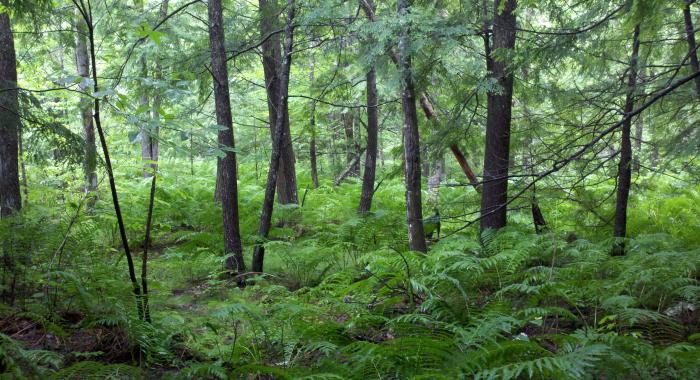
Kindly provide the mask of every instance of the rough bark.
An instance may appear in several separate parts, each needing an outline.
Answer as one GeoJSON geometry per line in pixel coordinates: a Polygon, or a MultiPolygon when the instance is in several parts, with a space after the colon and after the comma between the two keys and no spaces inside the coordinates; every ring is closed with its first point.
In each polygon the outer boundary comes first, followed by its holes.
{"type": "MultiPolygon", "coordinates": [[[[86,191],[94,191],[97,187],[97,176],[96,172],[97,158],[95,134],[92,116],[92,106],[90,101],[86,98],[80,100],[80,108],[85,146],[84,150],[85,154],[83,165],[86,191]]],[[[90,77],[90,70],[87,43],[87,28],[82,17],[78,14],[76,20],[76,42],[75,55],[77,72],[83,79],[79,86],[80,90],[84,92],[88,90],[88,81],[90,77]]]]}
{"type": "Polygon", "coordinates": [[[295,160],[290,130],[288,109],[278,110],[277,105],[281,89],[280,66],[282,62],[281,56],[279,35],[276,31],[278,22],[278,5],[277,0],[259,0],[259,6],[261,14],[260,23],[261,38],[266,39],[262,45],[263,65],[268,103],[268,115],[270,126],[271,139],[274,141],[275,129],[278,124],[282,126],[281,154],[277,179],[277,191],[278,201],[282,204],[298,203],[298,197],[295,167],[295,160]],[[276,120],[281,117],[281,124],[276,120]]]}
{"type": "MultiPolygon", "coordinates": [[[[428,252],[424,233],[422,212],[420,150],[418,124],[414,84],[412,76],[411,57],[409,53],[410,35],[410,27],[405,27],[400,31],[399,44],[399,66],[401,81],[401,95],[404,120],[403,129],[403,139],[404,151],[406,199],[408,234],[409,249],[420,252],[428,252]]],[[[397,8],[399,17],[404,18],[409,14],[409,0],[397,0],[397,8]]]]}
{"type": "MultiPolygon", "coordinates": [[[[618,171],[618,175],[613,238],[617,238],[612,251],[612,255],[624,255],[625,251],[625,246],[624,239],[626,236],[627,214],[628,204],[631,182],[631,163],[632,157],[631,134],[631,118],[626,118],[622,125],[620,156],[618,171]]],[[[628,81],[628,86],[625,104],[624,114],[628,115],[633,111],[637,77],[638,65],[639,42],[640,26],[638,25],[634,28],[633,40],[633,44],[628,81]]]]}
{"type": "MultiPolygon", "coordinates": [[[[686,0],[686,4],[683,11],[685,24],[686,38],[689,50],[690,63],[692,71],[697,73],[700,69],[700,65],[698,59],[694,28],[690,6],[695,0],[686,0]]],[[[700,97],[700,77],[696,77],[694,81],[696,90],[696,94],[700,97]]]]}
{"type": "Polygon", "coordinates": [[[18,134],[20,123],[17,84],[17,74],[15,50],[9,14],[0,12],[0,219],[21,210],[21,201],[19,175],[18,134]]]}
{"type": "Polygon", "coordinates": [[[377,151],[378,141],[378,105],[376,81],[376,73],[374,67],[371,67],[369,71],[366,75],[367,85],[367,139],[364,170],[361,196],[358,208],[358,213],[362,215],[370,211],[374,192],[374,187],[376,172],[377,151]]]}
{"type": "Polygon", "coordinates": [[[225,154],[220,161],[219,177],[220,181],[224,232],[224,252],[228,257],[226,261],[226,268],[240,273],[246,269],[243,258],[239,224],[237,181],[237,168],[234,139],[228,80],[227,60],[225,48],[225,41],[223,23],[223,14],[221,0],[208,0],[209,39],[211,52],[211,70],[213,79],[217,124],[224,127],[218,132],[218,142],[225,154]]]}
{"type": "MultiPolygon", "coordinates": [[[[480,225],[482,233],[488,229],[500,229],[506,225],[507,210],[506,205],[507,201],[510,133],[512,105],[513,75],[509,70],[505,61],[494,59],[492,63],[492,75],[500,87],[499,91],[489,93],[488,98],[486,136],[483,177],[483,184],[480,225]]],[[[493,50],[502,49],[512,50],[515,46],[516,36],[516,17],[514,13],[517,4],[516,0],[495,0],[494,5],[493,38],[493,50]],[[501,10],[501,1],[505,2],[501,10]]]]}
{"type": "Polygon", "coordinates": [[[277,116],[276,120],[277,124],[274,129],[271,157],[259,227],[257,240],[254,248],[252,264],[252,270],[255,272],[262,272],[264,260],[264,243],[268,236],[271,225],[272,213],[273,212],[276,182],[278,184],[278,171],[282,154],[284,114],[288,104],[288,88],[290,71],[292,59],[293,34],[294,30],[293,22],[295,14],[295,4],[294,0],[287,0],[287,19],[285,27],[285,33],[283,58],[279,73],[279,90],[275,109],[277,110],[277,116]]]}

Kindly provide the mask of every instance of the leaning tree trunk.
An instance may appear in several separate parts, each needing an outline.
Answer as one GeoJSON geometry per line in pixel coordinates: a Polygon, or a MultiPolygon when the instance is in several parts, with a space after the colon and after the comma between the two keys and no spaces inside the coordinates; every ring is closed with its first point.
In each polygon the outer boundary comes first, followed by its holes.
{"type": "Polygon", "coordinates": [[[294,0],[287,0],[287,19],[285,28],[284,53],[282,62],[279,73],[279,97],[276,103],[277,116],[276,120],[277,124],[274,129],[272,149],[270,163],[267,180],[257,239],[254,248],[252,266],[253,272],[262,272],[264,259],[264,242],[268,236],[271,225],[272,215],[274,205],[275,185],[278,180],[277,176],[280,165],[281,151],[283,136],[284,113],[288,105],[288,91],[289,79],[292,57],[293,37],[294,27],[293,23],[295,14],[295,4],[294,0]]]}
{"type": "Polygon", "coordinates": [[[263,67],[266,87],[271,138],[274,139],[276,125],[282,125],[281,153],[277,178],[277,191],[278,201],[282,204],[298,203],[297,182],[295,168],[295,160],[290,130],[288,108],[281,110],[276,109],[281,90],[281,79],[279,75],[281,62],[280,41],[277,30],[279,6],[276,0],[259,0],[259,6],[261,14],[260,22],[261,38],[265,40],[262,45],[263,59],[263,67]],[[276,121],[281,116],[281,122],[276,121]]]}
{"type": "Polygon", "coordinates": [[[240,235],[237,184],[237,169],[230,100],[223,20],[223,14],[221,0],[209,0],[208,5],[209,36],[211,52],[211,70],[213,78],[217,123],[223,127],[218,134],[218,142],[225,154],[221,159],[219,172],[220,178],[224,233],[224,251],[227,256],[226,263],[226,268],[241,273],[245,270],[245,265],[243,260],[242,247],[240,235]]]}
{"type": "MultiPolygon", "coordinates": [[[[614,238],[616,238],[612,251],[612,255],[624,255],[625,251],[625,244],[628,202],[631,183],[631,164],[632,158],[631,135],[631,118],[627,117],[622,124],[622,130],[620,156],[618,171],[618,175],[617,192],[614,225],[614,238]]],[[[624,115],[629,115],[633,110],[638,68],[637,61],[638,63],[640,25],[637,24],[634,30],[632,55],[630,61],[630,68],[628,80],[628,86],[625,104],[624,115]]]]}
{"type": "MultiPolygon", "coordinates": [[[[109,181],[110,189],[121,240],[127,262],[130,282],[137,302],[138,315],[142,316],[142,306],[144,301],[141,295],[141,287],[137,280],[133,259],[129,245],[124,220],[122,214],[117,192],[115,179],[108,147],[101,121],[101,116],[100,109],[101,101],[99,97],[95,97],[94,101],[93,116],[96,130],[99,137],[106,170],[109,181]]],[[[88,29],[88,41],[90,60],[90,65],[92,68],[92,73],[93,89],[94,93],[99,92],[99,87],[96,60],[96,54],[93,17],[91,9],[75,1],[73,2],[83,18],[88,29]]]]}
{"type": "Polygon", "coordinates": [[[374,66],[372,66],[366,76],[367,84],[367,142],[362,187],[361,197],[358,209],[358,213],[362,215],[370,211],[374,192],[374,187],[376,168],[378,137],[378,106],[376,82],[376,74],[374,66]]]}
{"type": "MultiPolygon", "coordinates": [[[[499,93],[490,92],[488,96],[486,136],[483,176],[483,184],[480,225],[482,233],[489,229],[500,229],[506,225],[507,209],[506,205],[507,201],[510,133],[512,105],[513,73],[508,69],[506,60],[494,60],[490,63],[493,67],[492,75],[500,87],[499,93]]],[[[499,0],[495,0],[494,5],[493,38],[493,50],[514,50],[516,38],[516,17],[514,13],[517,5],[516,0],[503,0],[504,4],[499,0]]]]}
{"type": "Polygon", "coordinates": [[[0,218],[8,216],[13,213],[21,210],[21,201],[19,175],[18,134],[20,123],[18,98],[16,58],[12,31],[8,12],[0,13],[0,218]]]}
{"type": "MultiPolygon", "coordinates": [[[[86,98],[80,100],[80,107],[85,145],[84,171],[86,190],[88,192],[97,190],[97,176],[96,172],[97,158],[95,134],[92,116],[92,106],[90,101],[86,98]]],[[[77,71],[78,75],[83,78],[79,86],[80,90],[84,92],[88,91],[89,68],[89,62],[87,44],[87,28],[83,19],[79,14],[76,20],[76,30],[77,28],[75,54],[77,71]]]]}
{"type": "MultiPolygon", "coordinates": [[[[401,96],[404,119],[403,134],[405,173],[407,220],[409,249],[420,252],[428,252],[424,233],[422,212],[421,189],[421,173],[419,136],[414,83],[413,84],[410,50],[410,30],[407,26],[401,30],[399,40],[399,67],[401,79],[401,96]]],[[[408,0],[397,0],[397,8],[399,17],[405,19],[408,15],[410,6],[408,0]]]]}
{"type": "MultiPolygon", "coordinates": [[[[686,37],[689,50],[690,64],[694,73],[700,71],[700,65],[698,61],[697,48],[695,37],[695,34],[690,6],[695,0],[686,0],[686,4],[683,11],[685,24],[686,37]]],[[[694,81],[696,89],[697,96],[700,97],[700,77],[696,77],[694,81]]]]}

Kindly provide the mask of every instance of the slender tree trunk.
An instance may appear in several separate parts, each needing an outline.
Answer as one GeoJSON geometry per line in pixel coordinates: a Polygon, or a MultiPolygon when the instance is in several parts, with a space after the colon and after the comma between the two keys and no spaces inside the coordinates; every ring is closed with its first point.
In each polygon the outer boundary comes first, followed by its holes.
{"type": "Polygon", "coordinates": [[[374,192],[374,188],[376,169],[378,138],[378,104],[376,82],[376,73],[374,67],[371,67],[369,71],[366,75],[367,85],[367,142],[365,160],[365,165],[360,203],[358,209],[358,213],[362,215],[370,211],[374,192]]]}
{"type": "Polygon", "coordinates": [[[473,188],[479,193],[481,193],[481,186],[475,174],[468,163],[466,158],[459,148],[456,144],[451,144],[450,148],[452,152],[459,164],[463,172],[468,179],[473,188]]]}
{"type": "MultiPolygon", "coordinates": [[[[413,84],[410,50],[410,27],[405,27],[400,31],[399,44],[399,67],[401,79],[401,96],[404,119],[403,134],[405,173],[407,220],[409,249],[420,252],[428,252],[424,233],[422,212],[421,191],[421,176],[419,136],[414,83],[413,84]]],[[[410,6],[408,0],[397,0],[398,17],[405,19],[408,15],[410,6]]]]}
{"type": "Polygon", "coordinates": [[[279,35],[276,31],[279,9],[277,0],[258,0],[261,14],[260,26],[261,32],[261,38],[266,39],[262,45],[263,59],[263,67],[267,92],[269,119],[271,137],[274,141],[275,129],[278,124],[277,118],[281,116],[282,133],[280,167],[278,171],[277,185],[278,201],[282,204],[298,203],[297,185],[295,167],[295,160],[290,131],[288,108],[277,110],[277,101],[281,87],[281,79],[278,75],[281,62],[280,42],[279,35]]]}
{"type": "MultiPolygon", "coordinates": [[[[641,167],[641,157],[643,136],[644,122],[643,114],[639,114],[636,121],[635,126],[635,135],[634,148],[635,152],[633,156],[632,169],[637,175],[640,173],[641,167]]],[[[645,76],[644,69],[640,67],[639,72],[639,84],[637,87],[643,87],[645,80],[645,76]]]]}
{"type": "MultiPolygon", "coordinates": [[[[439,123],[438,115],[435,113],[434,108],[427,95],[426,92],[420,92],[420,104],[424,114],[428,120],[430,120],[435,123],[439,123]]],[[[451,144],[450,147],[453,153],[460,152],[454,156],[458,161],[465,174],[473,185],[479,183],[472,181],[471,177],[474,173],[466,160],[460,161],[460,156],[465,157],[459,150],[456,144],[451,144]]],[[[360,0],[360,4],[365,12],[370,21],[375,21],[376,17],[374,11],[371,6],[371,1],[367,0],[360,0]]],[[[389,49],[389,57],[396,66],[399,67],[399,57],[393,49],[389,49]]],[[[382,153],[381,157],[382,161],[382,167],[384,164],[384,157],[382,153]]]]}
{"type": "MultiPolygon", "coordinates": [[[[122,244],[127,262],[130,280],[137,303],[138,314],[141,315],[143,302],[141,295],[141,287],[137,280],[133,258],[131,253],[118,197],[114,175],[108,148],[103,128],[102,129],[100,110],[100,98],[96,97],[94,100],[94,111],[93,115],[95,126],[99,137],[109,182],[112,199],[122,244]]],[[[88,39],[90,59],[90,63],[92,68],[93,90],[96,94],[99,90],[98,76],[97,72],[93,17],[90,9],[79,4],[76,0],[72,1],[79,11],[88,28],[88,39]]]]}
{"type": "MultiPolygon", "coordinates": [[[[152,174],[157,170],[159,157],[159,140],[158,142],[160,131],[160,113],[162,105],[162,97],[160,92],[157,88],[153,90],[153,100],[151,114],[151,120],[153,124],[149,138],[148,153],[151,161],[149,169],[152,174]]],[[[154,79],[158,82],[163,80],[163,66],[160,58],[156,53],[154,58],[155,64],[154,79]]],[[[163,0],[161,4],[159,19],[161,22],[167,17],[169,4],[169,0],[163,0]]]]}
{"type": "Polygon", "coordinates": [[[21,201],[19,175],[18,134],[20,123],[17,84],[17,77],[16,58],[12,30],[8,12],[0,13],[0,218],[8,216],[13,213],[21,211],[21,201]]]}
{"type": "Polygon", "coordinates": [[[289,78],[292,59],[292,55],[295,9],[295,0],[287,0],[287,19],[285,27],[284,49],[282,62],[279,73],[279,85],[278,100],[276,104],[277,114],[277,124],[274,129],[272,149],[263,205],[258,232],[258,237],[254,247],[252,266],[254,272],[263,272],[264,250],[264,242],[268,236],[271,225],[272,215],[274,205],[275,185],[277,182],[278,169],[280,165],[281,151],[283,136],[284,113],[288,105],[288,92],[289,78]]]}
{"type": "MultiPolygon", "coordinates": [[[[80,107],[85,145],[84,174],[86,187],[85,188],[86,192],[95,191],[97,187],[97,176],[96,172],[97,160],[97,156],[95,134],[92,116],[92,106],[90,101],[85,98],[80,100],[80,107]]],[[[87,81],[90,77],[90,69],[88,56],[87,39],[87,28],[82,18],[78,13],[76,21],[76,27],[77,31],[75,52],[77,72],[83,79],[79,86],[80,90],[84,92],[88,91],[89,86],[87,81]]]]}
{"type": "MultiPolygon", "coordinates": [[[[622,125],[621,147],[618,174],[617,192],[613,235],[616,239],[612,252],[613,255],[624,255],[625,251],[625,244],[623,239],[626,237],[627,213],[629,195],[631,183],[631,162],[632,158],[631,135],[631,118],[626,118],[622,125]]],[[[624,114],[627,115],[633,111],[637,77],[638,64],[640,24],[637,24],[634,29],[632,54],[630,62],[630,70],[628,80],[628,87],[625,104],[624,114]]]]}
{"type": "Polygon", "coordinates": [[[241,273],[245,270],[240,236],[237,187],[237,168],[234,139],[228,80],[227,60],[224,41],[223,14],[221,0],[209,0],[208,5],[209,36],[211,52],[211,70],[213,78],[217,123],[225,128],[218,133],[218,143],[225,151],[225,155],[220,161],[220,179],[224,232],[224,252],[228,257],[226,261],[226,268],[241,273]]]}
{"type": "MultiPolygon", "coordinates": [[[[484,157],[483,186],[480,224],[482,233],[488,229],[500,229],[506,225],[507,210],[506,205],[507,200],[508,180],[510,132],[512,105],[513,75],[507,66],[507,62],[502,60],[492,60],[493,67],[492,74],[501,88],[498,93],[489,93],[488,97],[485,153],[484,157]]],[[[514,13],[517,5],[516,0],[495,0],[494,5],[493,42],[493,50],[514,50],[516,38],[516,17],[514,13]]]]}
{"type": "MultiPolygon", "coordinates": [[[[697,48],[692,17],[690,6],[695,0],[686,0],[686,4],[683,11],[685,24],[686,37],[689,50],[691,69],[695,72],[700,71],[700,65],[698,61],[697,48]]],[[[700,98],[700,77],[696,77],[694,81],[696,89],[696,93],[700,98]]]]}
{"type": "MultiPolygon", "coordinates": [[[[140,135],[141,155],[144,169],[143,172],[143,176],[147,178],[151,176],[154,170],[153,159],[151,149],[152,145],[151,141],[153,132],[150,118],[149,101],[149,91],[145,84],[142,84],[141,88],[140,101],[139,99],[140,108],[144,110],[145,120],[141,120],[140,135]]],[[[148,76],[148,65],[145,53],[139,58],[139,67],[140,65],[142,83],[145,83],[145,80],[148,76]]],[[[144,2],[141,7],[141,11],[145,13],[144,2]]]]}
{"type": "MultiPolygon", "coordinates": [[[[354,158],[357,156],[357,152],[354,134],[354,115],[352,109],[346,109],[342,116],[345,137],[346,159],[346,164],[349,165],[353,162],[354,158]]],[[[350,168],[349,176],[357,176],[359,173],[359,161],[350,168]]]]}
{"type": "MultiPolygon", "coordinates": [[[[310,108],[311,117],[310,115],[310,139],[309,150],[312,182],[315,189],[319,187],[317,164],[316,129],[316,123],[315,119],[316,109],[316,101],[312,99],[311,103],[310,108]]],[[[309,80],[310,78],[311,85],[313,85],[314,79],[314,61],[312,56],[311,58],[309,80]]]]}

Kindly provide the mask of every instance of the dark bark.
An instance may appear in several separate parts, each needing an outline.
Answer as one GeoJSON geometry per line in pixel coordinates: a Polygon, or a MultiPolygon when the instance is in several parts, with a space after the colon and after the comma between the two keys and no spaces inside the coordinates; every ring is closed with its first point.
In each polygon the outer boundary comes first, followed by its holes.
{"type": "Polygon", "coordinates": [[[539,234],[547,230],[547,224],[542,213],[538,203],[537,198],[533,195],[531,202],[531,211],[533,219],[533,225],[534,223],[536,233],[539,234]]]}
{"type": "Polygon", "coordinates": [[[149,202],[147,215],[145,236],[143,245],[144,245],[142,257],[141,278],[141,283],[143,295],[142,305],[143,319],[148,322],[151,323],[150,311],[148,301],[148,251],[151,240],[152,219],[156,190],[156,183],[157,175],[155,172],[151,180],[151,185],[149,197],[149,202]]]}
{"type": "Polygon", "coordinates": [[[237,180],[237,168],[234,139],[230,101],[227,64],[221,0],[209,0],[208,5],[209,37],[211,52],[211,71],[213,79],[217,123],[223,127],[218,134],[218,142],[225,154],[220,160],[219,178],[220,182],[224,232],[224,252],[228,257],[226,261],[226,268],[241,274],[245,269],[240,235],[238,203],[237,180]]]}
{"type": "Polygon", "coordinates": [[[288,104],[288,88],[290,71],[292,59],[293,36],[294,28],[293,22],[295,15],[295,4],[294,0],[287,0],[287,20],[285,25],[283,58],[279,73],[279,88],[278,97],[276,105],[277,115],[277,124],[274,129],[272,149],[263,205],[261,215],[257,240],[255,244],[253,255],[252,268],[253,272],[262,272],[264,259],[264,243],[268,236],[271,225],[272,214],[274,205],[275,187],[278,180],[278,169],[280,165],[282,141],[283,141],[283,132],[284,114],[288,104]]]}
{"type": "MultiPolygon", "coordinates": [[[[401,30],[399,40],[399,67],[401,79],[401,95],[404,120],[403,135],[406,191],[405,195],[406,201],[409,249],[420,252],[427,252],[427,247],[425,239],[422,216],[421,184],[420,148],[414,84],[412,76],[411,57],[409,53],[410,35],[410,30],[408,26],[401,30]]],[[[397,8],[399,17],[405,19],[408,15],[410,6],[408,0],[397,0],[397,8]]]]}
{"type": "MultiPolygon", "coordinates": [[[[628,116],[622,124],[622,132],[621,139],[620,158],[618,170],[617,190],[614,225],[614,238],[616,238],[612,252],[613,255],[624,255],[625,251],[625,246],[624,239],[626,236],[627,214],[628,204],[631,182],[631,162],[632,158],[631,135],[631,124],[632,120],[628,116]]],[[[632,55],[630,61],[630,67],[628,81],[628,86],[625,104],[624,114],[627,115],[631,114],[634,108],[634,101],[637,77],[638,63],[640,25],[637,25],[634,30],[632,55]]]]}
{"type": "MultiPolygon", "coordinates": [[[[92,107],[91,102],[87,99],[81,99],[80,104],[80,108],[85,146],[85,156],[83,165],[86,191],[94,191],[97,187],[97,176],[96,172],[97,156],[94,126],[92,116],[92,107]]],[[[76,28],[78,32],[76,35],[76,44],[75,53],[77,72],[83,79],[79,86],[80,90],[84,92],[88,90],[88,85],[87,81],[90,77],[90,69],[88,56],[87,39],[87,28],[82,17],[78,14],[76,21],[76,28]]]]}
{"type": "MultiPolygon", "coordinates": [[[[99,137],[105,164],[106,171],[108,176],[111,194],[121,240],[127,262],[130,281],[137,301],[138,315],[142,314],[141,306],[142,308],[141,288],[136,277],[135,268],[126,233],[124,220],[121,211],[110,155],[101,121],[100,108],[100,98],[96,97],[94,100],[94,110],[93,115],[95,127],[99,137]]],[[[90,63],[92,68],[93,90],[96,94],[99,90],[94,33],[94,27],[91,10],[80,5],[76,0],[72,1],[79,11],[88,29],[88,42],[90,58],[90,63]]]]}
{"type": "Polygon", "coordinates": [[[298,203],[298,196],[295,166],[295,160],[290,131],[288,108],[281,110],[276,109],[280,95],[281,87],[280,68],[282,61],[281,55],[279,34],[275,32],[277,28],[279,11],[277,0],[258,0],[261,14],[260,24],[261,38],[267,38],[262,45],[263,59],[263,66],[268,102],[268,107],[271,139],[274,140],[276,126],[281,125],[282,131],[281,148],[277,184],[278,201],[282,204],[298,203]],[[279,116],[281,122],[276,121],[279,116]]]}
{"type": "MultiPolygon", "coordinates": [[[[700,69],[700,65],[698,61],[697,48],[693,23],[690,6],[695,0],[686,0],[686,4],[683,11],[685,24],[686,38],[689,50],[690,63],[692,71],[697,73],[700,69]]],[[[696,90],[696,94],[700,97],[700,77],[696,77],[694,81],[696,90]]]]}
{"type": "MultiPolygon", "coordinates": [[[[507,210],[506,205],[507,201],[510,133],[512,105],[513,75],[509,70],[507,61],[493,59],[492,65],[492,75],[500,87],[499,91],[489,93],[488,98],[486,136],[483,177],[483,184],[480,225],[482,233],[488,229],[500,229],[506,225],[507,210]]],[[[514,13],[517,4],[516,0],[495,0],[494,5],[493,38],[493,49],[513,50],[516,39],[516,17],[514,13]],[[505,2],[501,10],[501,1],[505,2]]]]}
{"type": "Polygon", "coordinates": [[[18,134],[20,123],[17,84],[17,77],[16,58],[12,30],[8,12],[0,13],[0,219],[21,210],[21,201],[19,175],[19,169],[18,134]]]}
{"type": "Polygon", "coordinates": [[[378,141],[378,104],[376,82],[376,73],[373,66],[366,75],[367,85],[367,140],[362,189],[360,201],[358,208],[358,213],[362,215],[370,211],[374,192],[374,187],[376,172],[377,151],[378,141]]]}

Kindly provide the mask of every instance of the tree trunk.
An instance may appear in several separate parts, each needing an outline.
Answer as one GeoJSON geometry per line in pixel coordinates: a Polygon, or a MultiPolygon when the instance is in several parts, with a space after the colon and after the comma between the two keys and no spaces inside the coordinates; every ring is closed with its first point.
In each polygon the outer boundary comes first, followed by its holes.
{"type": "Polygon", "coordinates": [[[272,149],[264,200],[263,204],[258,232],[258,237],[256,241],[253,254],[252,269],[255,272],[263,272],[264,250],[264,243],[268,236],[270,228],[274,203],[275,189],[275,185],[278,181],[277,175],[280,164],[283,135],[284,114],[288,104],[288,89],[292,55],[295,8],[295,4],[294,0],[287,0],[287,19],[285,29],[284,50],[284,54],[279,73],[279,85],[278,100],[276,104],[277,116],[276,120],[277,124],[274,129],[272,149]]]}
{"type": "MultiPolygon", "coordinates": [[[[432,104],[428,98],[426,92],[420,92],[420,104],[424,114],[428,120],[430,120],[435,123],[439,122],[437,115],[432,104]]],[[[370,20],[371,21],[375,21],[376,17],[373,9],[372,9],[370,0],[360,0],[360,4],[370,20]]],[[[459,155],[454,157],[456,157],[465,174],[473,185],[475,184],[470,177],[470,172],[473,176],[473,171],[466,160],[460,161],[459,155]]],[[[389,57],[396,66],[399,67],[399,57],[393,49],[389,49],[389,57]]],[[[454,152],[456,151],[451,148],[455,147],[458,152],[459,150],[456,144],[451,144],[450,148],[454,152]]],[[[382,167],[384,164],[384,155],[381,156],[382,162],[382,167]]],[[[460,151],[460,156],[465,157],[463,156],[460,151]]]]}
{"type": "MultiPolygon", "coordinates": [[[[618,171],[618,177],[616,203],[614,225],[614,238],[616,238],[612,252],[613,255],[624,255],[625,251],[625,244],[623,240],[626,236],[627,211],[631,180],[631,162],[632,158],[631,137],[631,118],[626,118],[622,125],[622,130],[620,156],[618,171]]],[[[630,70],[628,80],[628,87],[625,104],[624,115],[630,114],[633,110],[637,77],[640,27],[638,23],[634,30],[632,55],[630,61],[630,70]]]]}
{"type": "Polygon", "coordinates": [[[479,193],[481,193],[481,186],[475,174],[472,170],[468,163],[466,158],[459,148],[456,144],[451,144],[450,148],[452,152],[459,164],[463,172],[468,179],[473,188],[479,193]]]}
{"type": "MultiPolygon", "coordinates": [[[[139,64],[141,72],[141,81],[142,79],[141,92],[139,102],[140,107],[145,115],[144,120],[141,121],[140,134],[141,156],[144,168],[143,172],[143,176],[147,178],[151,176],[154,170],[153,159],[151,155],[152,135],[149,105],[148,93],[148,89],[145,84],[143,84],[148,75],[148,65],[145,53],[139,58],[139,64]]],[[[145,13],[145,3],[142,2],[141,11],[145,13]]]]}
{"type": "MultiPolygon", "coordinates": [[[[700,71],[700,66],[698,61],[697,48],[693,23],[690,6],[695,0],[686,0],[686,4],[683,11],[685,24],[686,37],[689,50],[690,61],[691,69],[695,72],[700,71]]],[[[694,81],[696,89],[696,93],[700,98],[700,77],[696,77],[694,81]]]]}
{"type": "MultiPolygon", "coordinates": [[[[159,147],[160,119],[160,112],[162,105],[162,99],[160,91],[157,88],[153,90],[153,101],[151,113],[151,119],[153,126],[151,130],[150,130],[148,151],[151,162],[149,168],[151,173],[153,173],[157,170],[159,157],[159,147]]],[[[161,59],[155,54],[155,64],[154,79],[158,82],[163,80],[163,69],[161,59]]],[[[169,0],[163,0],[160,10],[159,21],[162,22],[167,16],[168,12],[169,0]]]]}
{"type": "Polygon", "coordinates": [[[224,252],[228,257],[226,261],[226,268],[240,273],[245,270],[240,236],[237,185],[237,168],[233,130],[228,79],[227,61],[224,38],[223,16],[221,0],[209,0],[208,5],[209,36],[211,52],[211,69],[213,80],[217,123],[225,128],[218,132],[218,143],[225,151],[225,155],[220,161],[220,179],[224,234],[224,252]]]}
{"type": "MultiPolygon", "coordinates": [[[[97,159],[95,134],[92,116],[92,106],[89,100],[86,98],[80,100],[80,106],[85,146],[84,171],[86,190],[88,192],[97,190],[97,176],[96,171],[97,159]]],[[[78,14],[76,21],[76,28],[78,32],[76,35],[76,44],[75,53],[77,72],[83,79],[79,86],[81,91],[85,92],[89,89],[88,82],[90,76],[90,72],[87,43],[87,28],[82,17],[78,14]]]]}
{"type": "MultiPolygon", "coordinates": [[[[110,190],[122,244],[127,262],[130,281],[137,303],[138,314],[142,316],[142,306],[144,301],[141,295],[141,287],[137,280],[133,258],[131,254],[124,221],[121,211],[110,155],[101,121],[100,106],[100,98],[95,96],[94,103],[93,116],[96,130],[99,137],[105,163],[105,167],[109,181],[110,190]]],[[[92,68],[93,90],[96,94],[99,90],[98,76],[96,61],[96,50],[95,46],[93,17],[90,9],[75,3],[88,29],[88,41],[90,60],[90,64],[92,68]]]]}
{"type": "MultiPolygon", "coordinates": [[[[641,157],[643,135],[644,123],[644,119],[642,114],[638,114],[635,126],[635,139],[634,143],[635,153],[633,157],[632,170],[638,175],[641,169],[641,157]]],[[[644,69],[640,67],[639,72],[639,86],[643,87],[645,79],[644,69]]]]}
{"type": "Polygon", "coordinates": [[[279,35],[276,31],[279,9],[277,0],[259,0],[259,6],[261,14],[260,24],[261,38],[266,39],[262,45],[263,59],[263,65],[267,95],[271,137],[273,141],[277,124],[282,126],[281,154],[277,179],[277,191],[278,201],[282,204],[298,203],[297,185],[295,169],[295,160],[290,131],[288,108],[277,110],[277,100],[280,96],[281,86],[279,75],[281,62],[280,42],[279,35]],[[281,124],[276,120],[281,117],[281,124]]]}
{"type": "Polygon", "coordinates": [[[21,201],[19,175],[18,134],[20,122],[17,85],[17,79],[16,58],[12,31],[8,12],[0,13],[0,218],[8,216],[13,213],[21,210],[21,201]]]}
{"type": "MultiPolygon", "coordinates": [[[[407,220],[409,250],[427,253],[427,247],[424,233],[422,212],[421,191],[421,176],[419,136],[414,83],[413,84],[410,50],[410,31],[408,25],[401,30],[399,38],[399,67],[401,79],[401,95],[404,120],[403,133],[405,173],[407,220]]],[[[405,19],[409,15],[409,0],[397,0],[398,17],[405,19]]]]}
{"type": "Polygon", "coordinates": [[[358,209],[359,214],[365,214],[371,210],[371,206],[374,193],[374,186],[376,171],[377,152],[378,140],[378,105],[376,81],[376,73],[373,65],[366,76],[367,84],[367,140],[365,160],[361,197],[358,209]]]}
{"type": "MultiPolygon", "coordinates": [[[[501,88],[498,93],[491,92],[488,96],[486,137],[484,161],[480,227],[482,233],[488,229],[500,229],[506,225],[507,209],[506,205],[507,201],[510,131],[512,106],[513,74],[509,71],[506,61],[493,59],[492,63],[492,74],[501,88]]],[[[493,42],[493,50],[514,50],[516,38],[516,17],[514,13],[517,4],[516,0],[495,0],[494,5],[493,42]],[[505,2],[501,8],[501,1],[505,2]]]]}
{"type": "MultiPolygon", "coordinates": [[[[310,139],[309,150],[312,182],[314,189],[319,187],[317,164],[316,130],[316,123],[315,119],[316,107],[316,101],[312,99],[311,103],[310,108],[311,117],[310,115],[310,139]]],[[[311,58],[309,80],[310,78],[311,85],[313,85],[314,79],[314,66],[313,55],[311,58]]]]}
{"type": "MultiPolygon", "coordinates": [[[[342,116],[343,123],[345,136],[346,146],[346,164],[350,164],[354,159],[357,155],[357,147],[355,142],[354,131],[354,115],[352,109],[346,109],[342,116]]],[[[349,175],[352,176],[357,176],[359,173],[359,161],[351,167],[349,175]]]]}

